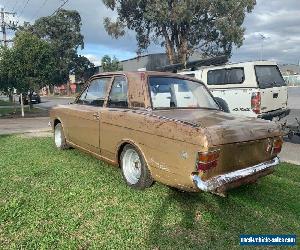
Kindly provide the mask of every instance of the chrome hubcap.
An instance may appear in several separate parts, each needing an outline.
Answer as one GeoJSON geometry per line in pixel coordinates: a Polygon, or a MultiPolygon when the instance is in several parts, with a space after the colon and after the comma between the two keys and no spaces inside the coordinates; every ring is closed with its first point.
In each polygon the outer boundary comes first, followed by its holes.
{"type": "Polygon", "coordinates": [[[62,137],[61,128],[57,126],[55,129],[54,137],[55,141],[56,147],[59,147],[57,148],[61,147],[62,143],[62,137]]]}
{"type": "Polygon", "coordinates": [[[125,177],[127,181],[131,184],[135,184],[139,181],[141,174],[141,162],[140,158],[138,154],[135,150],[131,149],[128,149],[124,154],[122,161],[123,171],[125,177]]]}

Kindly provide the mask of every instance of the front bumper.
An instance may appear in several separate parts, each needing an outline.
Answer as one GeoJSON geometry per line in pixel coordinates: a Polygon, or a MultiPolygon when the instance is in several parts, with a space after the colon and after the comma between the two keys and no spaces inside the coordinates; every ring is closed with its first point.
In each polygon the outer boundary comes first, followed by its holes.
{"type": "Polygon", "coordinates": [[[204,181],[201,178],[198,174],[192,174],[192,179],[198,189],[207,192],[215,192],[219,193],[224,191],[230,188],[254,181],[259,178],[273,172],[274,167],[280,163],[280,158],[276,157],[268,162],[261,163],[257,165],[243,169],[235,171],[221,175],[216,176],[208,180],[204,181]]]}
{"type": "Polygon", "coordinates": [[[267,120],[271,120],[275,117],[279,117],[280,119],[288,115],[289,115],[290,111],[290,109],[280,109],[278,110],[272,111],[264,113],[258,116],[258,118],[264,119],[267,120]]]}

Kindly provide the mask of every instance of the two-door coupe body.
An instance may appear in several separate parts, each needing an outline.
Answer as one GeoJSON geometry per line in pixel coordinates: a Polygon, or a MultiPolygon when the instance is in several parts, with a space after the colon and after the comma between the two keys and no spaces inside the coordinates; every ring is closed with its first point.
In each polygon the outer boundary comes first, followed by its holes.
{"type": "Polygon", "coordinates": [[[258,178],[270,174],[279,162],[277,155],[280,151],[282,146],[282,134],[280,129],[275,123],[254,118],[240,117],[223,112],[203,83],[188,77],[175,74],[155,72],[115,72],[95,75],[90,79],[81,93],[72,104],[58,106],[52,109],[50,113],[56,147],[63,149],[72,147],[80,149],[108,162],[121,167],[123,177],[128,185],[140,189],[148,187],[155,181],[180,189],[188,191],[206,191],[222,194],[228,189],[246,183],[255,182],[258,178]]]}

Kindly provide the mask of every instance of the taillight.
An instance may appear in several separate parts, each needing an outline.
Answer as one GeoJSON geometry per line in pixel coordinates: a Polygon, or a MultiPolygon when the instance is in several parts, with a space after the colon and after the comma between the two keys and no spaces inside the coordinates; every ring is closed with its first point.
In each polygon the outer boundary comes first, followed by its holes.
{"type": "Polygon", "coordinates": [[[200,152],[198,153],[197,164],[197,171],[203,171],[208,170],[217,166],[218,160],[220,154],[220,150],[216,150],[212,151],[204,152],[200,152]]]}
{"type": "Polygon", "coordinates": [[[275,140],[274,138],[273,147],[273,154],[277,154],[276,155],[280,153],[282,148],[283,142],[282,138],[276,138],[275,140]]]}
{"type": "Polygon", "coordinates": [[[253,92],[251,98],[251,106],[252,110],[255,114],[259,114],[261,111],[261,96],[260,92],[253,92]]]}

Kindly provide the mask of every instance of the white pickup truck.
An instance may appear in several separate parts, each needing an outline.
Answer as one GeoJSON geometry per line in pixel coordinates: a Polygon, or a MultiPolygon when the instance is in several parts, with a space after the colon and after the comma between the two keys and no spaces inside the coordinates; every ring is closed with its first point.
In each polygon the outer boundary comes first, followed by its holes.
{"type": "Polygon", "coordinates": [[[193,71],[184,71],[177,74],[188,75],[204,82],[220,105],[224,111],[235,114],[261,118],[271,120],[275,117],[281,118],[289,114],[290,111],[287,106],[288,94],[286,84],[280,72],[276,63],[271,61],[253,61],[255,62],[250,62],[230,64],[219,66],[206,67],[193,71]]]}

